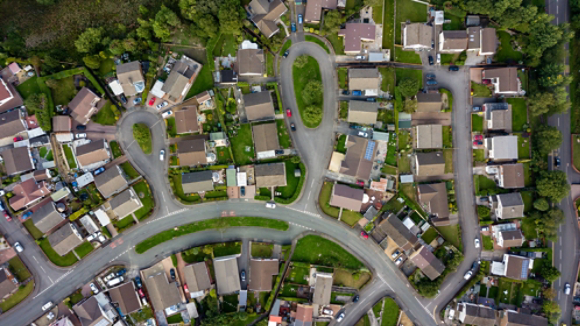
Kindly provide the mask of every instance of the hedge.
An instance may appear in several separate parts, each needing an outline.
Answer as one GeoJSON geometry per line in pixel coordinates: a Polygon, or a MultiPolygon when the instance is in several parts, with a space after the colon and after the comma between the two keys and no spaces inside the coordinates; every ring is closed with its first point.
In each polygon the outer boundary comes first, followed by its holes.
{"type": "Polygon", "coordinates": [[[70,221],[73,221],[77,219],[88,212],[90,210],[85,207],[82,207],[82,208],[75,212],[69,216],[70,221]]]}

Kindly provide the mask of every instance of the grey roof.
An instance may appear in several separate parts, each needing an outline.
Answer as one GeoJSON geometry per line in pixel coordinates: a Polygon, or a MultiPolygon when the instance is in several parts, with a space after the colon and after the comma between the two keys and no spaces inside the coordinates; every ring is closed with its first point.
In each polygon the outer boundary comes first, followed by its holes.
{"type": "Polygon", "coordinates": [[[330,9],[336,9],[338,4],[338,0],[309,0],[306,4],[304,19],[307,22],[315,22],[320,21],[323,8],[330,9]]]}
{"type": "Polygon", "coordinates": [[[519,313],[515,311],[509,310],[504,310],[502,313],[503,315],[501,319],[501,325],[504,326],[547,326],[548,322],[547,318],[541,316],[522,313],[519,313]]]}
{"type": "Polygon", "coordinates": [[[487,69],[483,70],[482,74],[482,78],[487,79],[493,78],[497,78],[499,81],[498,93],[503,93],[509,92],[513,93],[518,91],[518,86],[517,67],[505,67],[503,68],[497,68],[487,69]]]}
{"type": "Polygon", "coordinates": [[[82,326],[106,326],[113,325],[111,320],[110,320],[99,305],[96,296],[92,296],[87,299],[78,303],[74,307],[73,305],[73,310],[78,317],[82,326]]]}
{"type": "Polygon", "coordinates": [[[357,90],[376,89],[380,89],[380,74],[377,68],[352,68],[348,70],[349,90],[357,90]]]}
{"type": "Polygon", "coordinates": [[[434,149],[443,147],[442,129],[442,125],[420,125],[416,127],[417,148],[422,149],[434,149]]]}
{"type": "Polygon", "coordinates": [[[524,216],[524,203],[520,193],[516,191],[516,193],[501,194],[497,195],[497,199],[499,203],[501,203],[502,207],[501,214],[501,218],[504,219],[515,218],[524,216]]]}
{"type": "Polygon", "coordinates": [[[514,160],[518,158],[518,136],[512,135],[505,136],[497,136],[490,138],[492,139],[486,138],[488,150],[490,151],[490,158],[494,160],[514,160]]]}
{"type": "Polygon", "coordinates": [[[409,257],[414,264],[430,279],[433,280],[440,276],[445,269],[445,265],[437,258],[433,254],[426,246],[422,246],[419,250],[412,254],[409,257]]]}
{"type": "Polygon", "coordinates": [[[376,31],[376,27],[374,24],[362,23],[346,23],[345,28],[340,30],[338,35],[344,37],[344,52],[361,52],[361,43],[363,40],[368,41],[375,41],[376,31]]]}
{"type": "Polygon", "coordinates": [[[467,45],[468,41],[467,32],[464,30],[458,30],[454,31],[441,31],[443,38],[442,50],[463,50],[467,49],[467,45]]]}
{"type": "Polygon", "coordinates": [[[96,140],[84,145],[76,147],[76,157],[78,162],[81,167],[100,162],[105,161],[110,159],[110,154],[107,148],[106,139],[99,139],[101,140],[96,140]]]}
{"type": "Polygon", "coordinates": [[[183,268],[183,272],[186,284],[190,293],[207,290],[211,288],[211,282],[210,277],[208,273],[208,268],[205,262],[199,262],[193,264],[187,265],[183,268]]]}
{"type": "Polygon", "coordinates": [[[97,188],[103,196],[104,198],[108,198],[114,194],[124,189],[128,186],[128,182],[123,175],[120,166],[116,165],[107,169],[100,174],[94,177],[94,181],[97,188]]]}
{"type": "Polygon", "coordinates": [[[153,307],[155,311],[161,311],[169,307],[182,303],[180,293],[176,282],[169,282],[166,272],[164,270],[163,266],[161,262],[147,269],[141,271],[143,277],[143,281],[145,284],[153,307]]]}
{"type": "Polygon", "coordinates": [[[237,67],[239,76],[254,75],[259,76],[263,76],[264,55],[262,49],[240,49],[237,53],[237,67]]]}
{"type": "Polygon", "coordinates": [[[417,169],[416,174],[419,176],[434,176],[443,175],[445,172],[445,160],[442,152],[430,152],[426,153],[416,153],[417,169]]]}
{"type": "Polygon", "coordinates": [[[496,314],[494,309],[482,305],[478,305],[467,303],[463,303],[460,307],[460,311],[464,309],[466,314],[465,318],[462,322],[466,324],[481,326],[491,326],[496,325],[496,314]]]}
{"type": "Polygon", "coordinates": [[[248,121],[263,120],[274,119],[275,115],[274,108],[270,91],[265,91],[261,92],[253,93],[243,95],[243,99],[245,106],[246,114],[248,121]]]}
{"type": "Polygon", "coordinates": [[[258,153],[268,151],[272,151],[280,148],[278,136],[277,126],[274,122],[272,123],[268,123],[256,125],[252,125],[253,138],[255,146],[255,152],[258,153]]]}
{"type": "Polygon", "coordinates": [[[119,308],[124,315],[126,315],[138,310],[142,308],[141,302],[137,294],[134,282],[129,281],[118,286],[110,289],[107,291],[113,303],[117,303],[119,308]]]}
{"type": "Polygon", "coordinates": [[[10,148],[5,150],[0,153],[4,161],[5,168],[8,175],[12,175],[28,171],[34,169],[33,163],[30,156],[30,151],[28,147],[20,147],[16,148],[10,148]]]}
{"type": "Polygon", "coordinates": [[[34,224],[42,233],[46,233],[55,227],[63,221],[64,217],[56,210],[54,202],[52,201],[48,203],[35,210],[31,218],[34,224]]]}
{"type": "Polygon", "coordinates": [[[76,121],[81,124],[86,124],[94,113],[96,113],[96,107],[97,103],[102,99],[94,93],[89,89],[87,87],[83,87],[71,101],[68,106],[71,111],[71,117],[76,121]]]}
{"type": "Polygon", "coordinates": [[[22,132],[27,130],[25,122],[21,119],[21,111],[17,109],[6,113],[0,114],[0,139],[6,138],[8,137],[12,137],[18,133],[22,132]]]}
{"type": "Polygon", "coordinates": [[[514,247],[521,247],[524,240],[524,237],[520,229],[516,229],[518,230],[512,230],[500,231],[499,234],[503,240],[503,245],[501,246],[505,248],[514,247]]]}
{"type": "Polygon", "coordinates": [[[177,152],[179,160],[179,164],[182,166],[194,166],[207,164],[207,160],[206,149],[205,145],[206,137],[204,136],[193,139],[186,140],[179,142],[177,152]]]}
{"type": "Polygon", "coordinates": [[[73,232],[73,227],[71,223],[67,223],[48,236],[49,243],[56,253],[63,256],[72,250],[83,242],[83,240],[73,232]]]}
{"type": "Polygon", "coordinates": [[[362,101],[350,100],[349,105],[347,121],[352,123],[367,124],[371,125],[376,123],[377,119],[379,104],[375,102],[362,101]]]}
{"type": "Polygon", "coordinates": [[[497,51],[498,45],[498,39],[496,34],[496,30],[493,28],[485,28],[481,29],[481,50],[479,50],[483,53],[494,53],[497,51]]]}
{"type": "Polygon", "coordinates": [[[169,75],[167,79],[163,85],[161,90],[168,95],[168,99],[172,101],[172,102],[176,102],[180,100],[182,96],[182,93],[186,86],[189,82],[189,78],[177,71],[174,66],[169,75]]]}
{"type": "Polygon", "coordinates": [[[57,115],[52,118],[52,129],[54,133],[61,132],[70,132],[71,130],[71,117],[67,115],[57,115]]]}
{"type": "Polygon", "coordinates": [[[143,206],[140,200],[137,195],[131,187],[116,196],[109,201],[110,205],[113,210],[117,215],[120,220],[143,206]]]}
{"type": "Polygon", "coordinates": [[[218,295],[222,295],[229,294],[235,292],[240,291],[241,288],[240,283],[237,260],[236,256],[228,256],[224,257],[214,258],[214,267],[216,279],[218,295]]]}
{"type": "Polygon", "coordinates": [[[334,184],[333,190],[330,201],[329,205],[343,208],[357,212],[360,212],[362,204],[364,194],[364,190],[350,187],[346,185],[340,184],[334,184]]]}
{"type": "Polygon", "coordinates": [[[433,33],[433,28],[430,26],[428,26],[424,23],[412,23],[404,26],[403,39],[404,47],[411,47],[415,46],[427,48],[431,48],[431,45],[433,33]]]}
{"type": "MultiPolygon", "coordinates": [[[[391,214],[379,224],[377,228],[378,233],[382,233],[389,236],[395,243],[405,251],[411,249],[418,241],[417,237],[410,232],[409,230],[396,215],[391,214]]],[[[375,232],[373,230],[373,235],[375,232]]]]}
{"type": "Polygon", "coordinates": [[[117,77],[119,82],[123,89],[123,92],[128,96],[133,96],[139,92],[144,85],[145,80],[142,73],[141,65],[139,61],[130,62],[116,66],[117,77]],[[136,88],[135,84],[138,84],[136,88]]]}
{"type": "Polygon", "coordinates": [[[255,166],[254,175],[255,175],[256,185],[258,188],[279,187],[287,185],[285,164],[281,162],[280,163],[276,163],[260,164],[255,166]]]}
{"type": "Polygon", "coordinates": [[[182,175],[182,185],[184,193],[196,193],[200,192],[213,190],[212,171],[210,170],[203,171],[187,173],[182,175]]]}
{"type": "Polygon", "coordinates": [[[425,93],[421,92],[416,95],[417,99],[417,108],[416,112],[420,113],[425,112],[440,112],[443,107],[442,97],[441,93],[425,93]]]}
{"type": "Polygon", "coordinates": [[[480,17],[477,15],[467,15],[466,18],[465,24],[468,26],[479,26],[480,24],[480,17]]]}
{"type": "Polygon", "coordinates": [[[424,207],[427,211],[433,215],[437,216],[437,218],[442,219],[449,217],[449,210],[446,185],[443,181],[439,183],[431,184],[420,184],[418,187],[419,201],[424,207]]]}
{"type": "Polygon", "coordinates": [[[313,304],[326,305],[330,303],[332,287],[333,279],[333,274],[326,273],[316,272],[315,280],[314,291],[312,299],[313,304]]]}
{"type": "Polygon", "coordinates": [[[377,149],[376,142],[357,136],[349,135],[347,136],[346,145],[347,151],[343,161],[341,162],[340,173],[364,180],[368,180],[372,169],[373,161],[375,157],[377,149]]]}

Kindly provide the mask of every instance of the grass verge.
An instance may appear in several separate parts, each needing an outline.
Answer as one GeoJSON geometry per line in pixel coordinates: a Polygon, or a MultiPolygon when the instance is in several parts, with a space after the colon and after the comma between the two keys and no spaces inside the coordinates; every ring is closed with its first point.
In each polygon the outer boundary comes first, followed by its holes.
{"type": "Polygon", "coordinates": [[[146,124],[142,123],[138,123],[133,125],[133,135],[135,139],[141,148],[144,154],[148,155],[152,153],[152,140],[151,133],[149,128],[146,124]]]}

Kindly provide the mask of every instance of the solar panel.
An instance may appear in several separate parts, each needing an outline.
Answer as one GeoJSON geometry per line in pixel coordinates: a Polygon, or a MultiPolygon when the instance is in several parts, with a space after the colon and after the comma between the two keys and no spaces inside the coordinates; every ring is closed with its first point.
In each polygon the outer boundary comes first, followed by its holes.
{"type": "Polygon", "coordinates": [[[373,159],[372,158],[373,150],[374,152],[375,142],[373,141],[368,141],[367,147],[365,152],[364,159],[369,160],[373,159]]]}
{"type": "Polygon", "coordinates": [[[525,260],[522,262],[522,266],[521,277],[522,279],[526,279],[527,277],[529,266],[529,260],[525,260]]]}

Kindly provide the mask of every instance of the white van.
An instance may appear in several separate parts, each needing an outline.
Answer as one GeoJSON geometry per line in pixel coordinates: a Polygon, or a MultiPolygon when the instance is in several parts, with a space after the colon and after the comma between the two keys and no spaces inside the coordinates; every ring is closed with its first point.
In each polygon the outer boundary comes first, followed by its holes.
{"type": "Polygon", "coordinates": [[[124,277],[122,276],[119,277],[111,280],[110,281],[106,283],[108,287],[112,287],[119,284],[124,281],[124,277]]]}
{"type": "Polygon", "coordinates": [[[266,208],[274,209],[276,208],[276,204],[274,203],[269,202],[265,204],[266,208]]]}

